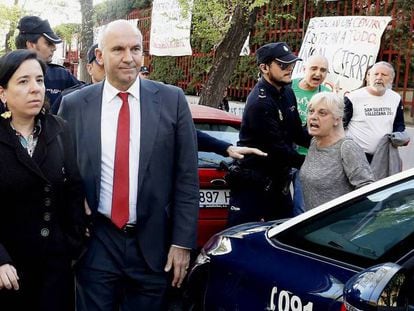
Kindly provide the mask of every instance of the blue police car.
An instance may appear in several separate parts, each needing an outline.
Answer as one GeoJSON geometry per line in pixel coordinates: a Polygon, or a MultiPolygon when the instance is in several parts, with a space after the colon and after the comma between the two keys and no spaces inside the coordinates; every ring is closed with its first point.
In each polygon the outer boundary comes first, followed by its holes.
{"type": "MultiPolygon", "coordinates": [[[[361,275],[372,275],[373,266],[381,265],[383,272],[387,263],[412,270],[414,259],[414,168],[354,191],[287,221],[280,221],[243,224],[223,231],[213,236],[205,245],[196,260],[189,274],[188,295],[190,299],[190,310],[273,310],[286,311],[355,310],[379,310],[373,302],[367,302],[364,309],[354,306],[355,301],[363,305],[363,300],[355,297],[361,295],[361,275]],[[344,292],[348,298],[344,300],[344,292]]],[[[399,301],[405,301],[406,308],[388,310],[414,310],[407,307],[413,306],[414,294],[411,277],[411,294],[399,301]]],[[[384,274],[379,273],[383,291],[386,284],[384,274]]],[[[379,309],[387,305],[384,299],[377,302],[379,309]]],[[[374,279],[365,278],[365,286],[374,279]]],[[[388,295],[396,295],[392,290],[388,295]]]]}

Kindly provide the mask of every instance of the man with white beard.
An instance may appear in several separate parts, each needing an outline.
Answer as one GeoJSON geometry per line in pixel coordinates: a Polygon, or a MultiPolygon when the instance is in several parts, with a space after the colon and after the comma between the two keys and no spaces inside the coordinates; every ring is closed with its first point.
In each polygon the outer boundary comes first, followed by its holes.
{"type": "Polygon", "coordinates": [[[405,127],[403,105],[401,97],[399,94],[391,90],[395,74],[393,66],[386,62],[382,61],[374,64],[370,72],[369,81],[369,85],[351,92],[345,96],[345,105],[344,126],[346,130],[346,135],[353,138],[356,143],[363,149],[370,163],[378,147],[381,140],[385,135],[397,132],[405,132],[405,127]]]}

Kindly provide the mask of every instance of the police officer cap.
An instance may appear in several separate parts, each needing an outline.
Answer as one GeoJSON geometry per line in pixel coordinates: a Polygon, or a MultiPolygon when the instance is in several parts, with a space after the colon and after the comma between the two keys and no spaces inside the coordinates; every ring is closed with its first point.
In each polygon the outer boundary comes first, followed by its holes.
{"type": "Polygon", "coordinates": [[[63,42],[53,31],[48,21],[49,20],[43,20],[36,16],[26,16],[21,18],[17,27],[20,31],[21,34],[38,34],[42,35],[49,41],[56,44],[63,42]]]}
{"type": "Polygon", "coordinates": [[[275,43],[270,43],[263,46],[259,48],[256,52],[256,56],[257,64],[259,65],[263,63],[267,63],[273,60],[276,60],[280,62],[289,64],[301,60],[294,54],[293,54],[289,46],[284,42],[277,42],[275,43]]]}
{"type": "Polygon", "coordinates": [[[87,59],[89,65],[91,63],[96,59],[95,50],[98,46],[98,44],[95,44],[93,45],[88,49],[87,54],[87,59]]]}
{"type": "Polygon", "coordinates": [[[149,70],[147,66],[141,66],[140,69],[141,74],[142,73],[146,73],[149,74],[149,70]]]}

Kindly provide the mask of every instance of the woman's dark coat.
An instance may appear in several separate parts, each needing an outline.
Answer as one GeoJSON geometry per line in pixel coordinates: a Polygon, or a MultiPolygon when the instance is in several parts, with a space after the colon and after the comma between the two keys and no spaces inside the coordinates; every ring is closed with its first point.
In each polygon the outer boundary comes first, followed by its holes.
{"type": "Polygon", "coordinates": [[[66,122],[56,116],[40,114],[41,122],[41,130],[35,150],[32,158],[22,146],[17,136],[10,125],[10,119],[0,118],[0,264],[12,263],[19,273],[19,266],[32,262],[41,262],[45,258],[75,258],[81,247],[85,233],[84,198],[80,176],[77,167],[73,147],[66,122]]]}

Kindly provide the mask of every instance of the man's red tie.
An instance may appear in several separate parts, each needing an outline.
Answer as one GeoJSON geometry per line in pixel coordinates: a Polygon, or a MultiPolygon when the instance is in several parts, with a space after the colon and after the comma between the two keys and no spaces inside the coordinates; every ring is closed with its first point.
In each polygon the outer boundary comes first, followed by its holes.
{"type": "Polygon", "coordinates": [[[117,95],[122,99],[122,105],[119,113],[118,120],[114,167],[112,203],[111,217],[112,221],[117,227],[121,228],[128,222],[129,216],[129,151],[130,129],[130,117],[128,99],[128,93],[121,92],[117,95]]]}

